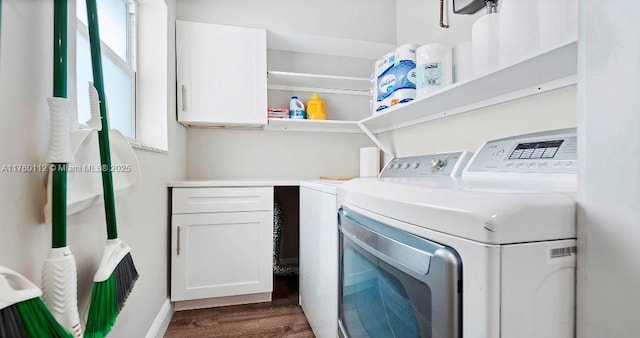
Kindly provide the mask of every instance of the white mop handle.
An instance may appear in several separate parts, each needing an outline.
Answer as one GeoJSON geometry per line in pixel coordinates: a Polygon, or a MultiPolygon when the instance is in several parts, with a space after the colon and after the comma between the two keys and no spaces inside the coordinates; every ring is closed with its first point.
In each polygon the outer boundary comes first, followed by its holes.
{"type": "Polygon", "coordinates": [[[22,275],[5,267],[0,266],[0,310],[29,299],[39,297],[43,294],[40,289],[22,275]]]}
{"type": "Polygon", "coordinates": [[[73,333],[77,337],[81,337],[82,332],[77,304],[77,282],[76,280],[77,272],[75,259],[69,247],[67,246],[60,248],[53,248],[49,250],[48,254],[43,266],[42,285],[43,299],[54,318],[64,327],[73,333]]]}
{"type": "Polygon", "coordinates": [[[47,99],[51,116],[51,134],[49,152],[47,162],[54,163],[69,163],[73,161],[73,157],[70,144],[70,122],[72,107],[72,101],[65,98],[53,97],[47,99]]]}
{"type": "Polygon", "coordinates": [[[86,121],[86,124],[92,129],[99,131],[102,129],[102,125],[100,111],[100,105],[99,96],[97,91],[92,82],[89,82],[88,88],[90,105],[90,120],[86,121]]]}

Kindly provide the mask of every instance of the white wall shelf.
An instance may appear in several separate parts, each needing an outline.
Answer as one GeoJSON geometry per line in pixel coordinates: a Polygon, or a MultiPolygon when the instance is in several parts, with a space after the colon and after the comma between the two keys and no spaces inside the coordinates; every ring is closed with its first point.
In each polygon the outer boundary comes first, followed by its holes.
{"type": "Polygon", "coordinates": [[[370,84],[370,79],[358,77],[341,76],[277,71],[268,71],[268,89],[325,93],[369,96],[370,84]]]}
{"type": "Polygon", "coordinates": [[[362,131],[356,121],[323,120],[313,120],[291,119],[268,119],[268,125],[263,129],[267,130],[290,131],[317,132],[328,132],[351,133],[361,133],[362,131]]]}
{"type": "Polygon", "coordinates": [[[459,82],[425,97],[420,98],[404,105],[399,105],[379,114],[361,120],[359,124],[373,133],[380,133],[485,107],[576,84],[577,60],[577,42],[573,41],[551,50],[545,51],[516,63],[504,66],[492,72],[477,76],[466,81],[459,82]]]}

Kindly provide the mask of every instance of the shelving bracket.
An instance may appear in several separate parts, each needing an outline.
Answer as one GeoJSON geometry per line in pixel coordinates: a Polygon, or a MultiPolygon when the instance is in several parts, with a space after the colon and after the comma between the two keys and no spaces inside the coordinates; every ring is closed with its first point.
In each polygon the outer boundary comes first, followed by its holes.
{"type": "Polygon", "coordinates": [[[361,122],[357,122],[357,124],[360,128],[385,154],[391,158],[395,158],[395,154],[392,147],[390,147],[386,144],[381,141],[377,136],[362,123],[361,122]]]}

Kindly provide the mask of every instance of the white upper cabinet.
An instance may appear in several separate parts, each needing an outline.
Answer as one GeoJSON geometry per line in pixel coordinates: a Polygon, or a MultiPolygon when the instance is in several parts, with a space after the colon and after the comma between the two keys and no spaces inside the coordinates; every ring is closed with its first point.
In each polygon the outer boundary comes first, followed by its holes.
{"type": "Polygon", "coordinates": [[[186,125],[225,126],[262,126],[267,124],[267,78],[266,55],[266,30],[182,21],[176,21],[177,103],[178,121],[186,125]]]}

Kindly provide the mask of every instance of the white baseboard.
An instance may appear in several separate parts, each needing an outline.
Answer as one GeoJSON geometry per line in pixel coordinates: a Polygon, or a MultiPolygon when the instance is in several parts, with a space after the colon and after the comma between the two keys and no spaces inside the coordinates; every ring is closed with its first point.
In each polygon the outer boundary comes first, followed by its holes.
{"type": "Polygon", "coordinates": [[[148,338],[162,338],[164,335],[170,323],[174,310],[174,308],[168,297],[164,302],[159,311],[147,333],[145,337],[148,338]]]}

